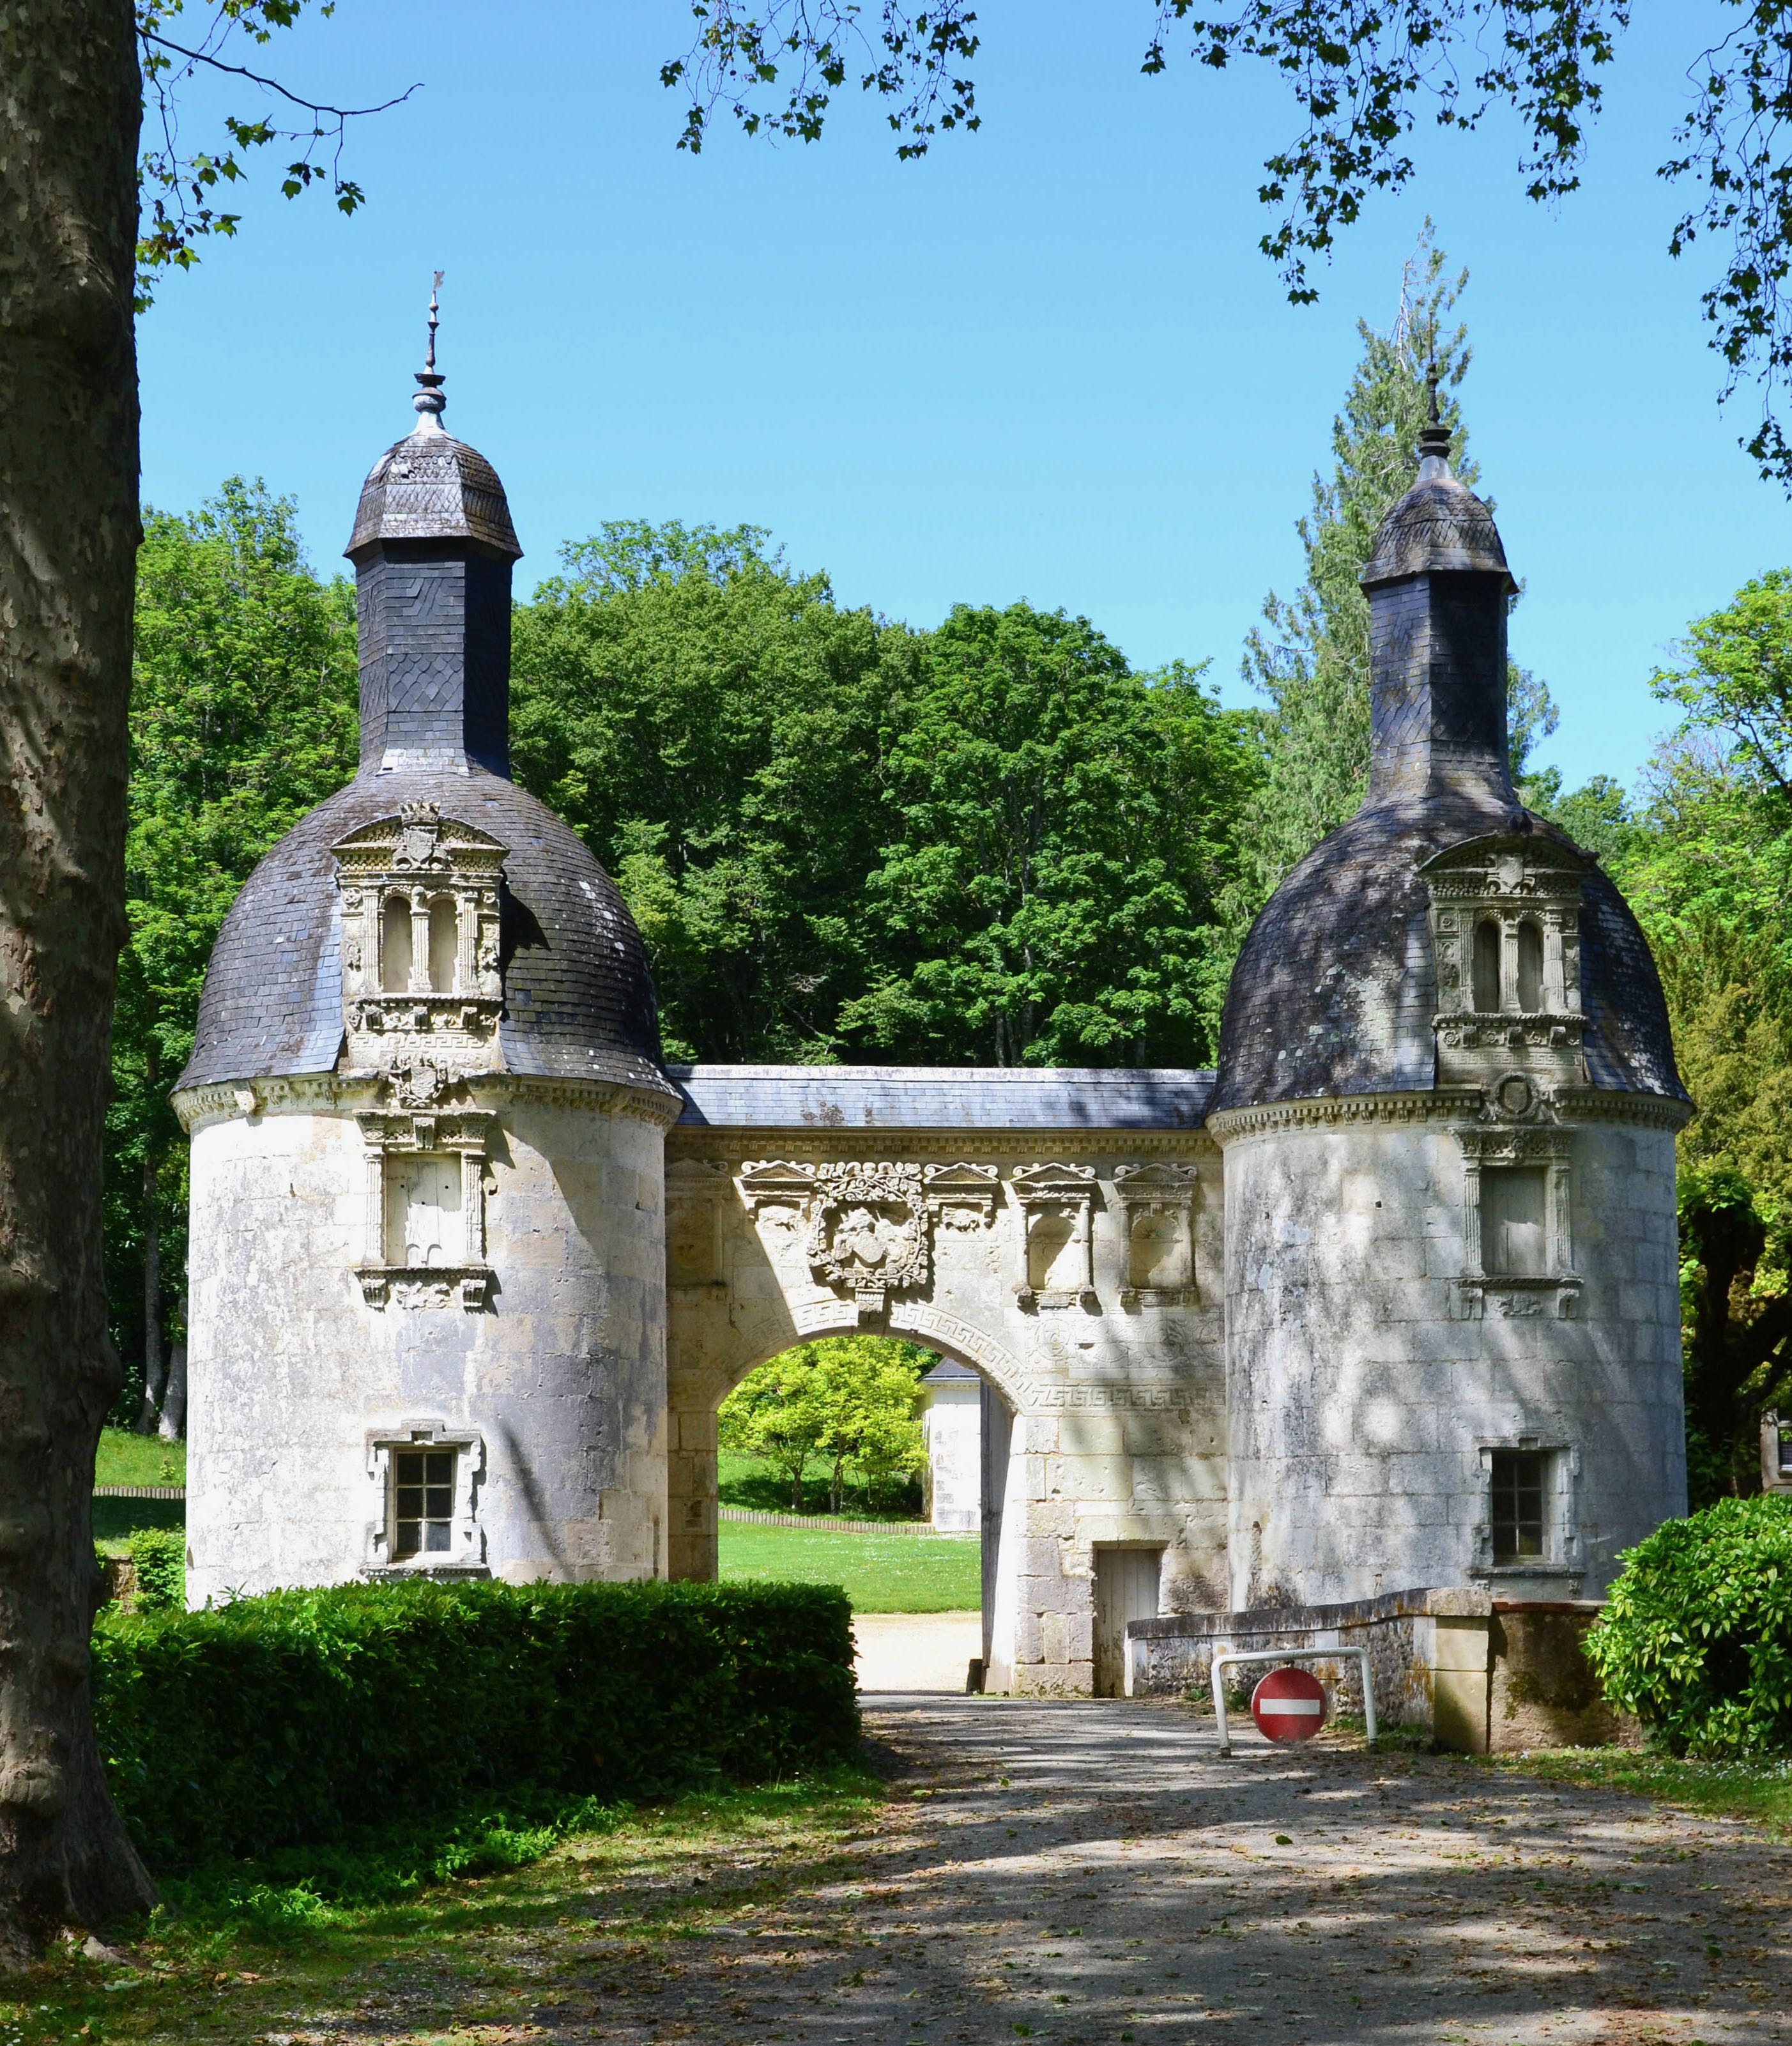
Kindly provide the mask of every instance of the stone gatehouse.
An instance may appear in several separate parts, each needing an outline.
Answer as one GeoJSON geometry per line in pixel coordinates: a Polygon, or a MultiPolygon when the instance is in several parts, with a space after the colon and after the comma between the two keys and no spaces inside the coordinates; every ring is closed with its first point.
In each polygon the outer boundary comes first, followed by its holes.
{"type": "Polygon", "coordinates": [[[572,1578],[713,1575],[716,1556],[716,1408],[745,1373],[803,1338],[858,1330],[911,1336],[978,1373],[983,1388],[985,1645],[994,1688],[1089,1690],[1129,1619],[1471,1586],[1533,1599],[1597,1594],[1623,1549],[1684,1504],[1673,1137],[1686,1114],[1655,971],[1636,924],[1594,860],[1517,803],[1506,765],[1505,618],[1513,581],[1487,508],[1451,476],[1437,427],[1365,573],[1374,631],[1373,778],[1362,809],[1290,874],[1248,936],[1227,994],[1218,1071],[669,1067],[661,1060],[649,966],[622,898],[576,836],[509,778],[507,701],[513,527],[493,469],[441,426],[441,378],[419,378],[418,423],[368,477],[348,551],[358,575],[362,671],[360,770],[267,855],[225,921],[175,1104],[191,1137],[190,1596],[395,1574],[572,1578]]]}

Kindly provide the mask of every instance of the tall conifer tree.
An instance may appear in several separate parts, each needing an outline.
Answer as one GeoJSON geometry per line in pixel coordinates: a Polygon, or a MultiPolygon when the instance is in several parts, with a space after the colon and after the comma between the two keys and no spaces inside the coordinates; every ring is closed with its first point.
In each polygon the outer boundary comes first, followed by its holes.
{"type": "MultiPolygon", "coordinates": [[[[1263,720],[1266,772],[1243,817],[1239,878],[1226,901],[1235,945],[1285,874],[1312,848],[1354,813],[1366,791],[1370,749],[1370,612],[1358,581],[1383,515],[1415,481],[1416,438],[1428,415],[1428,372],[1436,364],[1441,416],[1451,431],[1452,468],[1472,488],[1478,480],[1455,394],[1473,359],[1465,323],[1451,317],[1468,280],[1466,270],[1451,276],[1428,222],[1403,276],[1399,314],[1387,334],[1358,321],[1362,353],[1332,428],[1332,474],[1313,476],[1310,511],[1296,523],[1307,564],[1305,580],[1291,600],[1271,593],[1264,604],[1264,624],[1248,636],[1242,672],[1268,701],[1263,720]]],[[[1534,742],[1555,728],[1556,714],[1546,685],[1525,671],[1509,670],[1513,774],[1522,776],[1534,742]]]]}

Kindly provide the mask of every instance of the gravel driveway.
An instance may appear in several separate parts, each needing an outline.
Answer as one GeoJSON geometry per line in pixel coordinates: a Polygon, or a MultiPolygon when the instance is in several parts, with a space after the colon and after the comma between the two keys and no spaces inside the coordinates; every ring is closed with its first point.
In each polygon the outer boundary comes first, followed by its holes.
{"type": "Polygon", "coordinates": [[[587,2036],[612,2041],[852,2042],[852,2046],[1031,2039],[1067,2046],[1205,2041],[1623,2046],[1792,2040],[1792,1854],[1744,1823],[1690,1817],[1617,1793],[1558,1785],[1445,1757],[1366,1754],[1344,1736],[1277,1751],[1251,1735],[1229,1761],[1216,1755],[1211,1726],[1165,1704],[882,1697],[866,1700],[868,1731],[900,1758],[902,1806],[838,1878],[680,1939],[676,1975],[637,2003],[626,1986],[587,2036]]]}

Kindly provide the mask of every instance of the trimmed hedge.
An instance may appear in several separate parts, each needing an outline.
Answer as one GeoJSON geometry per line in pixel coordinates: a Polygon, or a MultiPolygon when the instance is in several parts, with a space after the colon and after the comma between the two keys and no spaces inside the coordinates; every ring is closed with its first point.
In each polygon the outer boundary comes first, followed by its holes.
{"type": "Polygon", "coordinates": [[[632,1798],[669,1793],[710,1780],[751,1781],[849,1758],[858,1739],[849,1602],[833,1587],[800,1585],[619,1584],[441,1586],[422,1582],[277,1592],[195,1613],[103,1614],[94,1635],[94,1708],[110,1785],[134,1839],[153,1868],[175,1874],[220,1857],[255,1857],[445,1812],[473,1797],[499,1793],[632,1798]]]}
{"type": "Polygon", "coordinates": [[[1637,1715],[1654,1740],[1675,1755],[1730,1757],[1792,1751],[1792,1498],[1725,1499],[1688,1518],[1666,1523],[1623,1558],[1624,1567],[1584,1644],[1611,1702],[1637,1715]]]}

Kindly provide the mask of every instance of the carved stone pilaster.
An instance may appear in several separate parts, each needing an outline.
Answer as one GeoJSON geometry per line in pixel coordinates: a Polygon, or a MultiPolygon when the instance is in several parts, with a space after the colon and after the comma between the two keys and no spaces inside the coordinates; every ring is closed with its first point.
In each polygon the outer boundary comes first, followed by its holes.
{"type": "Polygon", "coordinates": [[[1093,1282],[1092,1254],[1092,1214],[1096,1191],[1096,1174],[1092,1166],[1041,1162],[1015,1173],[1010,1189],[1023,1214],[1024,1267],[1015,1289],[1016,1299],[1024,1309],[1049,1310],[1080,1307],[1093,1311],[1098,1304],[1093,1282]]]}
{"type": "Polygon", "coordinates": [[[1124,1233],[1125,1282],[1119,1295],[1121,1309],[1130,1313],[1141,1308],[1192,1305],[1198,1302],[1194,1260],[1193,1208],[1197,1179],[1197,1167],[1159,1160],[1119,1164],[1114,1171],[1114,1198],[1121,1215],[1124,1233]]]}

